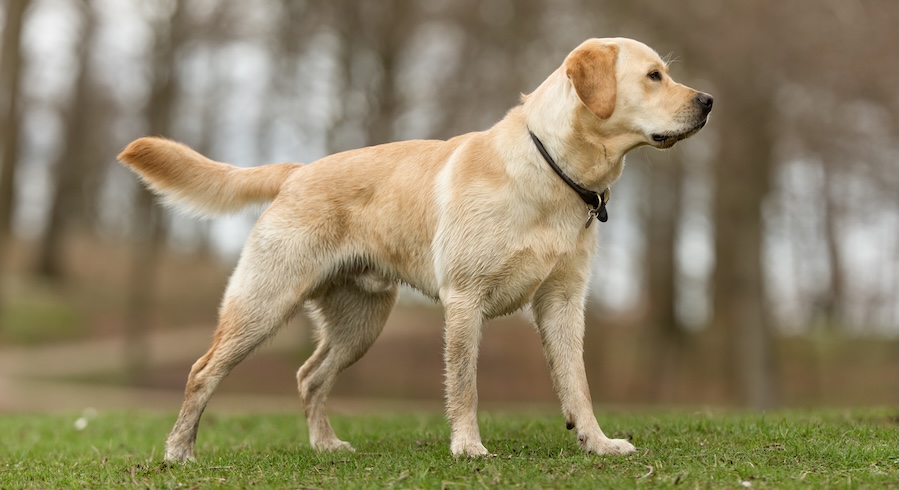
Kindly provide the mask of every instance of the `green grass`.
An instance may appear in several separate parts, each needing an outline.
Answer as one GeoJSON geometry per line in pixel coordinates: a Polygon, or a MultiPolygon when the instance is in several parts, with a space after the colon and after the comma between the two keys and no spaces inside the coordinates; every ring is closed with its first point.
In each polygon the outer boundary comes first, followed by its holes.
{"type": "Polygon", "coordinates": [[[162,463],[162,444],[175,415],[139,412],[101,413],[79,432],[73,427],[78,415],[0,415],[0,488],[98,488],[105,487],[190,488],[205,487],[352,488],[621,488],[643,487],[714,488],[761,488],[896,488],[897,479],[897,410],[877,409],[716,414],[664,411],[600,414],[600,421],[609,435],[631,437],[639,452],[625,457],[582,455],[561,416],[542,414],[486,414],[481,417],[481,432],[491,457],[455,460],[448,454],[449,427],[440,415],[409,415],[332,417],[337,434],[355,445],[357,453],[316,454],[309,449],[305,425],[300,414],[232,415],[206,414],[200,427],[196,463],[173,465],[162,463]]]}

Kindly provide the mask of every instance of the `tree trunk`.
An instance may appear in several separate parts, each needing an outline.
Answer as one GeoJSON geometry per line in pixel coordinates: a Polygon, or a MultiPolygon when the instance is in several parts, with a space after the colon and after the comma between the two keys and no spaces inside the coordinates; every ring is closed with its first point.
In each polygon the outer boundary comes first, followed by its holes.
{"type": "Polygon", "coordinates": [[[647,352],[650,368],[646,371],[648,375],[644,380],[643,387],[648,398],[654,401],[668,401],[677,394],[669,387],[676,380],[685,337],[676,314],[676,232],[680,213],[683,166],[678,154],[671,153],[670,161],[657,163],[651,170],[648,200],[649,206],[646,228],[647,245],[646,250],[646,279],[648,292],[645,329],[647,352]]]}
{"type": "Polygon", "coordinates": [[[728,337],[723,357],[726,387],[725,391],[743,404],[756,408],[768,408],[776,405],[775,366],[772,335],[764,310],[764,290],[762,264],[762,202],[768,191],[771,153],[765,124],[768,105],[763,97],[759,99],[747,96],[745,88],[732,85],[723,87],[716,110],[731,117],[721,120],[722,148],[716,166],[715,221],[715,258],[712,332],[728,337]]]}
{"type": "Polygon", "coordinates": [[[164,215],[161,208],[154,203],[154,197],[150,191],[140,188],[136,198],[134,216],[136,225],[132,239],[134,244],[131,267],[131,283],[128,299],[125,338],[125,357],[126,371],[132,381],[139,381],[144,375],[149,358],[145,337],[152,324],[152,310],[160,251],[165,235],[165,229],[163,223],[164,215]]]}
{"type": "Polygon", "coordinates": [[[6,4],[5,19],[0,57],[0,109],[2,116],[0,123],[0,143],[2,150],[0,165],[0,310],[5,297],[3,290],[5,272],[6,254],[12,238],[12,221],[14,209],[14,182],[16,178],[16,169],[18,162],[18,150],[20,123],[19,110],[19,87],[22,62],[21,53],[21,32],[25,11],[28,5],[28,0],[8,0],[6,4]]]}
{"type": "Polygon", "coordinates": [[[824,207],[825,242],[830,273],[829,280],[829,287],[822,299],[822,307],[826,329],[832,331],[846,326],[843,305],[845,300],[846,282],[844,271],[844,264],[839,248],[841,237],[838,228],[838,224],[844,212],[840,200],[836,197],[841,191],[836,188],[834,172],[837,171],[831,166],[825,165],[825,177],[823,193],[824,207]]]}
{"type": "Polygon", "coordinates": [[[357,6],[347,0],[334,0],[329,7],[329,22],[341,39],[336,61],[341,92],[338,96],[341,102],[338,106],[337,113],[333,117],[331,123],[325,132],[326,150],[329,154],[350,149],[351,145],[347,145],[342,138],[342,131],[349,118],[346,105],[350,95],[355,89],[352,78],[354,55],[359,41],[355,41],[360,34],[361,24],[357,6]]]}
{"type": "Polygon", "coordinates": [[[55,191],[52,195],[49,216],[39,248],[35,271],[38,275],[51,279],[59,279],[63,274],[63,241],[68,226],[74,217],[82,217],[82,181],[88,165],[86,151],[89,129],[92,125],[86,120],[91,113],[91,104],[89,76],[90,72],[90,56],[96,24],[96,16],[90,4],[84,1],[81,5],[84,22],[82,37],[78,51],[78,71],[66,117],[66,130],[63,148],[53,166],[55,179],[55,191]]]}
{"type": "MultiPolygon", "coordinates": [[[[135,203],[133,224],[134,236],[128,306],[125,353],[128,370],[133,380],[141,379],[146,369],[146,362],[149,355],[146,349],[145,337],[151,326],[151,312],[155,297],[156,275],[165,234],[164,211],[155,203],[151,192],[142,186],[138,190],[135,203]]],[[[170,18],[161,21],[154,26],[155,36],[152,58],[153,83],[148,104],[149,133],[153,135],[168,135],[171,122],[171,114],[177,91],[175,68],[175,52],[183,37],[184,0],[178,0],[170,18]]]]}

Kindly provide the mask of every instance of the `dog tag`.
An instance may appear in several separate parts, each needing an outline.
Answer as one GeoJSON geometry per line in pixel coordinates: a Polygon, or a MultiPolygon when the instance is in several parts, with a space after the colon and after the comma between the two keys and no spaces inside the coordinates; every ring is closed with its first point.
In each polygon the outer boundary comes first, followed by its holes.
{"type": "Polygon", "coordinates": [[[601,193],[598,194],[600,201],[599,205],[595,208],[588,207],[588,218],[585,225],[585,229],[589,227],[594,219],[595,218],[602,222],[607,222],[608,218],[608,213],[606,209],[606,203],[610,193],[608,188],[601,193]]]}
{"type": "MultiPolygon", "coordinates": [[[[598,215],[599,213],[598,209],[590,208],[588,208],[588,218],[585,225],[585,229],[589,228],[593,221],[598,215]]],[[[602,221],[602,218],[600,218],[600,221],[602,221]]],[[[606,218],[607,220],[607,215],[606,218]]]]}

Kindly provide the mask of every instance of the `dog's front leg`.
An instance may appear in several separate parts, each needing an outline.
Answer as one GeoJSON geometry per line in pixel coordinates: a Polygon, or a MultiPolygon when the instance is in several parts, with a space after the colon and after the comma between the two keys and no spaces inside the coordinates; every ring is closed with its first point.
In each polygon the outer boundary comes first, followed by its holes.
{"type": "Polygon", "coordinates": [[[561,284],[548,281],[536,294],[533,303],[533,309],[555,389],[560,400],[568,429],[576,429],[579,445],[587,452],[598,454],[627,454],[635,451],[635,447],[625,439],[610,439],[603,433],[594,415],[583,359],[584,315],[583,307],[584,301],[583,296],[568,290],[559,289],[561,284]]]}
{"type": "Polygon", "coordinates": [[[451,427],[451,451],[454,456],[479,456],[489,454],[481,441],[477,420],[477,357],[483,319],[481,312],[473,302],[454,299],[444,300],[446,331],[445,337],[446,401],[447,414],[451,427]]]}

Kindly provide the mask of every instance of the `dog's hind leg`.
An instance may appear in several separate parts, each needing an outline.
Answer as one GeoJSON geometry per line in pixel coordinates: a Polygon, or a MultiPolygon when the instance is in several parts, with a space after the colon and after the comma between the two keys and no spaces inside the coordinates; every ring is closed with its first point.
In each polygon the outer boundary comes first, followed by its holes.
{"type": "Polygon", "coordinates": [[[317,280],[317,275],[291,254],[292,247],[286,242],[263,241],[257,232],[255,240],[252,236],[230,281],[220,311],[218,325],[211,348],[192,366],[185,389],[185,398],[177,420],[166,442],[165,459],[171,461],[192,460],[198,427],[201,416],[212,394],[224,377],[240,362],[289,320],[317,280]]]}
{"type": "Polygon", "coordinates": [[[310,315],[317,327],[318,346],[312,355],[297,372],[298,389],[304,408],[308,425],[311,446],[316,450],[354,450],[349,444],[337,438],[329,422],[325,407],[326,399],[339,373],[362,357],[380,334],[396,300],[397,289],[394,285],[377,292],[372,292],[351,282],[334,285],[308,302],[310,315]]]}

